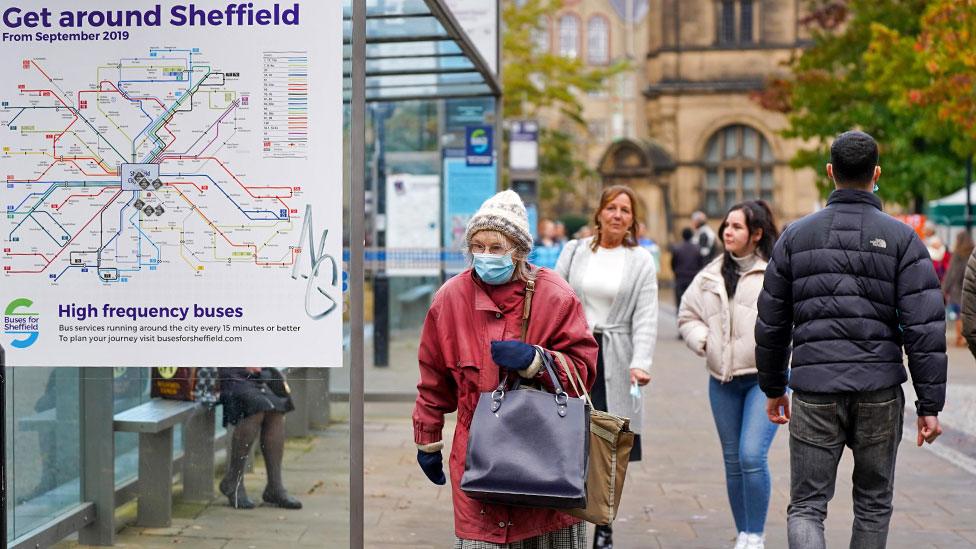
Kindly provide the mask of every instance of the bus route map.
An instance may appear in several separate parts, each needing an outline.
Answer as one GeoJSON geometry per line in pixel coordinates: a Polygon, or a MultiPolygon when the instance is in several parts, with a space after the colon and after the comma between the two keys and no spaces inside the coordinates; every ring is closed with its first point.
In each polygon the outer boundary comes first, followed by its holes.
{"type": "MultiPolygon", "coordinates": [[[[284,60],[292,65],[280,91],[266,86],[262,92],[237,89],[239,73],[221,68],[198,49],[152,48],[135,57],[112,59],[91,69],[89,82],[65,81],[45,58],[4,59],[1,63],[17,63],[15,77],[0,84],[0,167],[5,225],[0,233],[2,270],[5,276],[42,277],[55,284],[66,277],[93,277],[100,284],[119,284],[155,271],[183,269],[204,277],[213,268],[288,268],[299,255],[298,236],[303,212],[301,187],[284,181],[251,181],[242,167],[262,150],[249,150],[244,138],[256,126],[245,123],[250,116],[261,116],[261,103],[274,102],[277,93],[285,98],[283,115],[291,124],[276,134],[293,137],[277,142],[263,141],[265,155],[304,149],[301,121],[305,105],[294,101],[308,91],[292,55],[284,60]]],[[[278,130],[265,121],[264,129],[278,130]]]]}

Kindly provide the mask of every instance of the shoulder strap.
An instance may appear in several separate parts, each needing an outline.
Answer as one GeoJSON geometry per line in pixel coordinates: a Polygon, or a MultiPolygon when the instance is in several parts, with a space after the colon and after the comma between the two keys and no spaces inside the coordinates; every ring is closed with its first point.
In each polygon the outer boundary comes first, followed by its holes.
{"type": "Polygon", "coordinates": [[[526,285],[526,292],[523,305],[523,310],[521,326],[521,340],[525,342],[527,334],[529,319],[531,311],[531,305],[535,290],[536,279],[537,271],[533,269],[530,271],[526,285]]]}
{"type": "Polygon", "coordinates": [[[579,239],[574,240],[575,244],[571,253],[570,254],[570,260],[569,264],[567,268],[567,283],[570,276],[571,276],[572,268],[573,263],[576,255],[580,247],[581,241],[583,240],[579,239]]]}
{"type": "Polygon", "coordinates": [[[561,365],[565,371],[570,384],[577,396],[584,397],[587,403],[592,407],[592,402],[579,373],[577,370],[571,368],[562,353],[555,351],[551,353],[561,365]],[[579,384],[577,387],[577,380],[579,384]]]}

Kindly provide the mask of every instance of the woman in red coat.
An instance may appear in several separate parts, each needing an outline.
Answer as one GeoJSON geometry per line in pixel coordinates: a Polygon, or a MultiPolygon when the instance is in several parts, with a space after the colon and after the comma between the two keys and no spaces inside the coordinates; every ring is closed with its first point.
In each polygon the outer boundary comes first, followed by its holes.
{"type": "MultiPolygon", "coordinates": [[[[559,511],[488,504],[470,499],[458,488],[464,469],[469,428],[480,393],[495,389],[504,371],[551,384],[540,372],[542,360],[533,344],[549,352],[560,352],[576,368],[587,388],[592,387],[598,348],[588,329],[582,307],[571,288],[555,273],[544,268],[535,271],[536,289],[532,302],[526,342],[519,341],[526,281],[532,268],[526,260],[532,246],[526,211],[516,192],[504,191],[487,200],[467,225],[464,241],[473,260],[473,267],[452,278],[437,292],[424,324],[419,353],[420,382],[412,421],[419,462],[426,475],[436,484],[445,484],[442,461],[444,415],[457,410],[457,422],[449,464],[454,506],[457,549],[506,548],[521,541],[523,546],[544,549],[585,549],[585,524],[559,511]]],[[[564,389],[572,391],[564,371],[556,369],[564,389]]]]}

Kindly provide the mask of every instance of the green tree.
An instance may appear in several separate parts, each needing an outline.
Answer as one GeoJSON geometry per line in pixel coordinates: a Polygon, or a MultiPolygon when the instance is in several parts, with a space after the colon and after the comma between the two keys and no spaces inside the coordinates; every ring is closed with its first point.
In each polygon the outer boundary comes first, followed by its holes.
{"type": "Polygon", "coordinates": [[[829,158],[829,143],[834,136],[849,129],[858,128],[871,134],[880,142],[883,170],[879,193],[882,199],[910,206],[920,213],[925,202],[960,188],[963,182],[961,163],[950,147],[951,136],[932,121],[931,112],[909,103],[907,93],[923,77],[918,60],[910,53],[922,30],[920,16],[930,2],[926,0],[849,0],[845,2],[817,0],[809,2],[811,16],[801,21],[811,29],[814,44],[791,61],[791,78],[771,81],[759,100],[764,105],[787,113],[790,125],[784,136],[805,139],[809,144],[791,161],[794,168],[809,167],[818,172],[818,187],[825,196],[833,188],[822,168],[829,158]],[[878,41],[888,39],[888,49],[878,50],[878,41]]]}
{"type": "Polygon", "coordinates": [[[540,119],[547,113],[558,113],[559,123],[550,126],[540,124],[539,138],[540,200],[552,200],[558,192],[576,192],[576,183],[594,174],[586,162],[585,153],[575,137],[586,130],[580,95],[599,91],[606,87],[609,78],[627,68],[625,60],[606,67],[588,67],[581,60],[565,57],[537,47],[535,37],[542,29],[544,17],[557,12],[562,7],[562,0],[526,0],[522,2],[507,0],[501,5],[504,30],[502,45],[504,64],[502,83],[504,98],[504,115],[507,120],[528,119],[540,119]]]}

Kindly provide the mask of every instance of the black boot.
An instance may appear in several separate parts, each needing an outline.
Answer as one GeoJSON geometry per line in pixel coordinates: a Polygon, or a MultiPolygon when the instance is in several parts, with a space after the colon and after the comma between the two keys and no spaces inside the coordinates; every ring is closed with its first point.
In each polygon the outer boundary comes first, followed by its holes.
{"type": "Polygon", "coordinates": [[[244,485],[244,470],[251,446],[257,437],[263,418],[263,414],[256,414],[243,419],[236,425],[233,434],[230,452],[227,461],[225,475],[219,485],[220,492],[227,497],[230,505],[237,509],[251,509],[256,507],[255,503],[247,497],[244,485]]]}
{"type": "Polygon", "coordinates": [[[282,465],[284,450],[284,414],[275,412],[267,412],[264,418],[261,433],[261,447],[265,462],[268,482],[263,494],[262,498],[265,503],[287,509],[301,509],[302,505],[300,501],[289,495],[283,484],[282,477],[282,465]]]}
{"type": "Polygon", "coordinates": [[[593,549],[613,549],[612,534],[612,528],[608,525],[606,526],[600,525],[595,526],[593,549]]]}
{"type": "Polygon", "coordinates": [[[247,495],[243,483],[243,477],[239,478],[235,483],[233,479],[226,477],[221,482],[219,486],[221,493],[225,495],[228,499],[230,506],[236,509],[252,509],[257,506],[247,495]]]}
{"type": "Polygon", "coordinates": [[[302,508],[302,503],[298,500],[284,491],[280,492],[272,491],[269,486],[263,493],[262,498],[265,503],[286,509],[291,509],[296,510],[302,508]]]}

